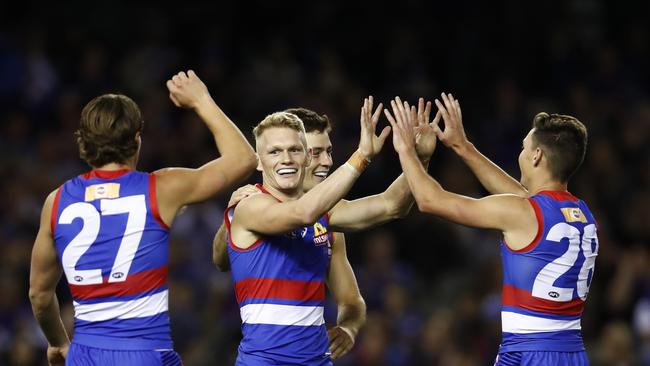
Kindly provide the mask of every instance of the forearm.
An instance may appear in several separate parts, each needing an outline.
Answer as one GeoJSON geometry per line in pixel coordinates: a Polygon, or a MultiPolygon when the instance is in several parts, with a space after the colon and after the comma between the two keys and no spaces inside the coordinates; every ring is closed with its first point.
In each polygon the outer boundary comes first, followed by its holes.
{"type": "Polygon", "coordinates": [[[472,143],[468,142],[460,146],[454,147],[454,151],[458,154],[488,192],[492,194],[512,193],[521,196],[527,196],[528,192],[518,181],[509,175],[497,165],[490,160],[479,151],[476,148],[472,143]]]}
{"type": "Polygon", "coordinates": [[[316,220],[323,214],[328,211],[338,203],[349,191],[360,175],[360,171],[348,163],[344,164],[322,182],[308,192],[299,199],[295,204],[300,206],[301,215],[306,218],[307,223],[311,223],[316,220]]]}
{"type": "Polygon", "coordinates": [[[338,306],[337,325],[351,331],[354,337],[356,337],[360,329],[364,324],[366,320],[366,305],[363,299],[359,296],[358,298],[348,303],[341,304],[338,306]]]}
{"type": "MultiPolygon", "coordinates": [[[[408,181],[405,175],[401,174],[388,188],[385,192],[384,197],[387,203],[390,219],[400,218],[405,216],[411,209],[415,201],[414,197],[409,186],[408,181]]],[[[428,169],[429,161],[420,159],[422,165],[425,171],[428,169]]]]}
{"type": "Polygon", "coordinates": [[[200,102],[194,110],[198,115],[207,125],[214,137],[218,150],[222,156],[231,155],[239,157],[241,159],[255,159],[255,155],[254,151],[242,133],[236,126],[218,106],[208,94],[200,102]]]}
{"type": "Polygon", "coordinates": [[[36,294],[30,293],[30,299],[32,303],[32,309],[35,317],[47,339],[50,346],[61,347],[68,345],[70,342],[61,318],[58,301],[56,296],[54,293],[48,294],[36,294]]]}
{"type": "Polygon", "coordinates": [[[222,224],[215,236],[213,243],[213,262],[218,269],[223,272],[229,271],[230,269],[227,247],[226,236],[227,238],[227,230],[224,222],[222,224]]]}
{"type": "Polygon", "coordinates": [[[444,191],[439,183],[429,175],[422,164],[418,159],[415,151],[407,151],[399,154],[399,159],[410,189],[419,207],[420,211],[433,213],[432,210],[433,205],[440,205],[442,196],[444,191]]]}

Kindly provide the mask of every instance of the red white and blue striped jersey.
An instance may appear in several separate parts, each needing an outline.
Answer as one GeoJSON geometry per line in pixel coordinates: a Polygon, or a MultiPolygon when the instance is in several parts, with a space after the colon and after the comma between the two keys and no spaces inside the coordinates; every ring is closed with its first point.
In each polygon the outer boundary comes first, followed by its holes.
{"type": "Polygon", "coordinates": [[[108,171],[94,170],[65,182],[57,191],[52,213],[52,231],[59,258],[69,286],[75,310],[74,343],[98,348],[125,350],[173,349],[169,326],[167,273],[168,269],[168,229],[159,216],[156,198],[155,175],[130,170],[108,171]]]}
{"type": "Polygon", "coordinates": [[[532,243],[521,250],[512,250],[502,241],[501,250],[504,276],[502,316],[503,337],[499,353],[523,351],[543,351],[574,352],[584,350],[581,332],[581,316],[590,285],[593,278],[598,247],[595,220],[585,203],[567,192],[555,191],[542,191],[528,199],[535,210],[538,223],[538,232],[532,243]]]}
{"type": "Polygon", "coordinates": [[[230,234],[230,224],[234,207],[230,207],[225,214],[225,222],[228,229],[228,249],[237,300],[240,307],[243,338],[238,349],[237,365],[332,365],[328,348],[328,340],[323,315],[326,279],[331,253],[331,241],[327,214],[312,225],[298,228],[284,235],[262,237],[246,250],[236,246],[230,234]]]}

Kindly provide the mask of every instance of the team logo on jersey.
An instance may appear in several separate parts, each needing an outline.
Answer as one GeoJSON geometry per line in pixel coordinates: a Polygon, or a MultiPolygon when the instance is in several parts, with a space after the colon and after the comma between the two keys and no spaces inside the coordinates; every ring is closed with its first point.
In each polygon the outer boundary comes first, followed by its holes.
{"type": "Polygon", "coordinates": [[[85,201],[88,202],[93,201],[99,199],[105,199],[120,198],[120,183],[104,183],[102,184],[97,184],[86,187],[85,194],[85,201]]]}
{"type": "Polygon", "coordinates": [[[318,246],[322,245],[329,244],[329,238],[327,230],[323,225],[318,222],[313,225],[314,231],[314,244],[318,246]]]}
{"type": "Polygon", "coordinates": [[[561,212],[562,212],[565,218],[566,222],[578,222],[587,223],[587,220],[580,208],[566,207],[568,208],[561,208],[561,212]]]}

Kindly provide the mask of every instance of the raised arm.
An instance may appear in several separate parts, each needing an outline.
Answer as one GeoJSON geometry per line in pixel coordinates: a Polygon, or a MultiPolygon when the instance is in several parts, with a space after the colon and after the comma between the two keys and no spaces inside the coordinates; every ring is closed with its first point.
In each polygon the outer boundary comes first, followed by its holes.
{"type": "Polygon", "coordinates": [[[52,236],[50,220],[53,200],[56,192],[52,192],[47,198],[41,212],[40,227],[32,251],[30,277],[29,297],[34,315],[48,342],[47,358],[50,365],[64,365],[70,341],[61,319],[58,300],[55,292],[57,284],[62,274],[62,269],[58,261],[58,254],[52,236]]]}
{"type": "Polygon", "coordinates": [[[205,85],[191,69],[187,74],[180,72],[167,82],[170,98],[176,106],[194,110],[207,126],[214,137],[217,148],[221,156],[196,169],[184,168],[166,168],[155,172],[157,183],[157,198],[162,219],[167,223],[171,223],[179,208],[185,205],[205,200],[248,177],[256,167],[256,157],[254,151],[242,133],[217,105],[210,95],[205,85]]]}
{"type": "Polygon", "coordinates": [[[414,109],[410,109],[407,103],[403,104],[398,98],[391,102],[395,119],[388,111],[386,114],[393,128],[393,141],[395,149],[398,153],[403,170],[420,211],[432,214],[453,222],[472,227],[495,229],[502,231],[505,239],[511,248],[518,249],[525,246],[533,240],[537,233],[537,221],[534,209],[525,197],[508,194],[490,196],[480,199],[476,199],[449,192],[443,189],[437,181],[427,174],[415,153],[414,144],[415,137],[413,129],[414,109]]]}
{"type": "MultiPolygon", "coordinates": [[[[361,198],[352,201],[342,200],[330,211],[330,225],[334,230],[347,232],[367,229],[404,216],[411,210],[414,200],[405,177],[402,173],[385,191],[379,194],[361,198]]],[[[424,103],[424,99],[420,98],[418,103],[417,116],[418,125],[416,129],[416,151],[419,159],[426,168],[435,149],[437,140],[433,126],[437,126],[440,116],[438,112],[433,121],[429,120],[431,108],[431,102],[424,103]]]]}
{"type": "Polygon", "coordinates": [[[442,102],[436,98],[435,102],[444,120],[444,131],[440,129],[436,128],[437,135],[441,142],[454,151],[465,163],[479,180],[486,190],[491,194],[509,193],[525,197],[528,196],[528,191],[515,179],[508,174],[485,156],[467,139],[462,122],[462,114],[459,101],[453,98],[452,94],[447,95],[442,93],[442,102]]]}
{"type": "Polygon", "coordinates": [[[361,114],[361,135],[358,149],[343,166],[338,169],[321,183],[297,200],[285,202],[278,202],[266,195],[257,195],[243,200],[236,208],[233,225],[241,226],[244,230],[260,234],[271,235],[285,233],[295,228],[313,223],[321,216],[332,208],[350,189],[369,162],[381,149],[390,131],[390,127],[386,126],[378,137],[374,134],[382,107],[381,103],[372,116],[372,97],[365,99],[361,114]],[[263,216],[265,220],[258,220],[263,216]]]}
{"type": "Polygon", "coordinates": [[[337,305],[337,324],[328,330],[328,334],[330,342],[330,351],[334,360],[344,355],[353,347],[360,328],[365,323],[366,317],[366,304],[360,293],[355,276],[346,254],[346,245],[344,233],[333,233],[332,254],[327,282],[330,290],[337,305]]]}

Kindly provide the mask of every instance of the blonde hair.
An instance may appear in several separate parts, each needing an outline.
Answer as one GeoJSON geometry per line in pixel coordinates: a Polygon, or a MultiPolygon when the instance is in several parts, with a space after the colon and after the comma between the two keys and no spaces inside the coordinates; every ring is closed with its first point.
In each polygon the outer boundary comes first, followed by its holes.
{"type": "Polygon", "coordinates": [[[265,117],[253,130],[253,134],[256,140],[257,141],[264,131],[271,128],[288,128],[296,131],[300,134],[300,139],[306,150],[307,148],[307,144],[305,136],[305,129],[302,121],[296,114],[285,112],[275,112],[265,117]]]}

